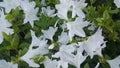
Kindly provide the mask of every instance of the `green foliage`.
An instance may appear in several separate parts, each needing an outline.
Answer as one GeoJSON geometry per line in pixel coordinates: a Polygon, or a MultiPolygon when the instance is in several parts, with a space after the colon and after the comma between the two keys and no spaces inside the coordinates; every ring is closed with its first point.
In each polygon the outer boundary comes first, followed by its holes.
{"type": "MultiPolygon", "coordinates": [[[[39,20],[37,21],[35,21],[35,27],[34,25],[33,29],[36,33],[39,37],[42,33],[41,30],[46,30],[50,27],[53,27],[58,19],[57,17],[54,18],[46,16],[43,14],[41,14],[41,16],[39,20]]],[[[31,36],[30,33],[27,33],[25,37],[30,37],[31,36]]],[[[59,23],[59,22],[58,21],[58,23],[59,23]]]]}
{"type": "Polygon", "coordinates": [[[88,63],[86,63],[84,67],[85,68],[90,68],[88,63]]]}
{"type": "Polygon", "coordinates": [[[22,16],[23,12],[19,10],[19,7],[17,7],[17,8],[11,11],[11,13],[7,14],[6,19],[10,21],[17,20],[21,21],[20,20],[20,17],[21,19],[24,18],[23,14],[22,16]]]}
{"type": "Polygon", "coordinates": [[[29,31],[31,27],[28,23],[25,25],[23,25],[24,15],[23,11],[21,9],[20,11],[18,6],[17,8],[12,10],[8,15],[6,12],[6,18],[12,25],[10,28],[14,29],[14,34],[10,35],[7,35],[7,34],[3,32],[4,40],[3,42],[0,46],[0,59],[8,59],[6,60],[14,63],[18,63],[18,65],[21,61],[20,62],[20,57],[24,55],[28,50],[28,48],[30,44],[31,36],[29,38],[26,33],[29,33],[29,31]]]}
{"type": "Polygon", "coordinates": [[[45,57],[39,54],[37,55],[35,55],[34,58],[31,58],[35,61],[34,62],[39,64],[40,63],[44,61],[45,59],[45,57]]]}
{"type": "MultiPolygon", "coordinates": [[[[120,55],[120,18],[120,9],[116,8],[114,4],[113,5],[113,0],[87,0],[88,5],[83,11],[85,12],[86,16],[85,20],[93,22],[98,27],[102,27],[103,31],[103,37],[104,35],[106,42],[107,40],[107,45],[105,49],[102,50],[103,56],[101,57],[96,56],[92,59],[90,59],[90,57],[87,58],[85,62],[81,65],[81,68],[94,68],[98,61],[100,62],[100,67],[98,68],[110,68],[109,64],[104,60],[112,59],[119,55],[120,55]]],[[[20,57],[24,55],[28,50],[31,43],[31,37],[30,30],[32,30],[36,32],[35,34],[38,36],[39,36],[42,34],[41,30],[45,30],[49,28],[50,26],[54,26],[54,25],[58,20],[57,26],[59,26],[62,22],[63,24],[63,20],[60,19],[56,16],[52,18],[53,17],[49,17],[43,14],[40,15],[38,12],[39,20],[34,23],[35,26],[32,28],[29,23],[23,24],[24,18],[24,12],[17,7],[16,9],[11,9],[13,10],[9,13],[10,14],[6,13],[6,18],[12,25],[10,28],[14,29],[14,34],[10,35],[7,35],[7,34],[3,32],[2,35],[4,36],[4,40],[0,46],[0,59],[6,59],[7,61],[11,61],[19,64],[19,68],[30,68],[28,64],[25,62],[20,60],[20,57]]],[[[85,30],[86,32],[88,37],[80,38],[82,37],[75,36],[72,41],[68,42],[71,43],[83,41],[84,41],[91,35],[96,31],[90,32],[92,31],[87,31],[87,26],[85,30]]],[[[50,52],[58,51],[59,46],[57,43],[58,37],[61,33],[61,29],[59,27],[59,32],[58,30],[53,38],[53,41],[47,41],[50,43],[54,42],[53,43],[55,44],[55,49],[49,51],[52,51],[50,52]]],[[[33,56],[35,57],[30,59],[32,59],[37,63],[41,63],[45,60],[45,56],[39,54],[35,56],[33,56]]],[[[58,1],[60,0],[46,0],[47,4],[47,6],[52,6],[50,7],[55,8],[55,4],[61,3],[58,1]]],[[[47,7],[43,5],[41,4],[40,3],[41,0],[29,0],[31,1],[35,1],[36,3],[36,7],[40,7],[39,8],[43,7],[47,7]]],[[[75,68],[75,67],[69,64],[69,68],[75,68]]],[[[69,13],[68,17],[71,18],[71,14],[69,11],[68,15],[69,13]]],[[[46,54],[50,57],[51,57],[51,54],[46,54]]],[[[41,65],[41,68],[45,66],[43,65],[41,65]]],[[[39,12],[41,12],[41,9],[39,9],[39,12]]],[[[2,0],[0,0],[1,3],[2,0]]]]}
{"type": "Polygon", "coordinates": [[[12,35],[7,35],[7,34],[3,32],[4,39],[10,43],[12,39],[12,35]]]}
{"type": "Polygon", "coordinates": [[[58,19],[59,18],[54,17],[56,18],[53,18],[46,16],[42,14],[40,20],[35,22],[35,25],[39,27],[41,29],[47,29],[51,26],[55,26],[54,25],[58,19]]]}
{"type": "MultiPolygon", "coordinates": [[[[106,5],[108,4],[101,3],[101,5],[99,5],[99,4],[95,6],[93,5],[91,5],[85,8],[84,10],[87,15],[86,19],[89,21],[93,21],[96,25],[96,26],[100,26],[104,28],[103,32],[104,32],[105,35],[108,35],[104,37],[111,39],[109,40],[118,40],[118,33],[119,35],[118,29],[120,29],[120,26],[118,26],[117,25],[118,25],[120,24],[115,21],[114,20],[115,15],[114,17],[114,15],[118,13],[119,13],[119,9],[113,9],[113,7],[107,6],[106,5]],[[117,28],[116,30],[116,26],[117,26],[117,28]]],[[[94,2],[92,0],[90,1],[94,2]]],[[[96,3],[95,0],[94,3],[96,3]]],[[[110,5],[109,3],[108,5],[110,5]]]]}
{"type": "Polygon", "coordinates": [[[59,0],[46,0],[47,5],[49,5],[54,7],[56,6],[54,5],[59,3],[59,0]]]}
{"type": "Polygon", "coordinates": [[[20,61],[18,67],[19,68],[30,68],[28,64],[26,62],[22,61],[20,61]]]}

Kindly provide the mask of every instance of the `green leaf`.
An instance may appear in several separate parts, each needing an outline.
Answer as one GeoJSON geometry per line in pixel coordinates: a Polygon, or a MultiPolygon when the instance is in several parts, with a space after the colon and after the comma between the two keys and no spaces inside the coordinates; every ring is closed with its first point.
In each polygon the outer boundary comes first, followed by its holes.
{"type": "Polygon", "coordinates": [[[26,42],[22,42],[19,46],[19,48],[24,49],[25,48],[29,48],[29,46],[30,44],[26,42]]]}
{"type": "Polygon", "coordinates": [[[11,14],[7,14],[6,17],[7,20],[11,20],[13,18],[11,14]]]}
{"type": "Polygon", "coordinates": [[[7,14],[6,17],[7,20],[13,20],[20,14],[19,11],[19,7],[15,8],[17,9],[12,10],[12,13],[11,14],[7,14]]]}
{"type": "Polygon", "coordinates": [[[54,5],[59,3],[59,0],[46,0],[47,5],[54,5]]]}
{"type": "Polygon", "coordinates": [[[84,66],[84,68],[90,68],[88,63],[87,62],[84,66]]]}
{"type": "Polygon", "coordinates": [[[109,57],[106,53],[104,57],[106,60],[110,60],[111,59],[110,56],[109,57]]]}
{"type": "Polygon", "coordinates": [[[16,34],[15,33],[11,42],[11,46],[16,49],[17,47],[18,49],[19,40],[19,36],[16,34]]]}
{"type": "Polygon", "coordinates": [[[95,21],[93,20],[96,19],[99,15],[97,10],[96,12],[96,7],[92,6],[87,6],[89,7],[82,9],[86,12],[86,16],[87,20],[91,21],[95,21]]]}
{"type": "Polygon", "coordinates": [[[90,0],[91,4],[95,3],[96,0],[90,0]]]}
{"type": "Polygon", "coordinates": [[[16,26],[13,26],[14,31],[15,33],[19,33],[20,31],[19,27],[15,25],[16,26]]]}
{"type": "Polygon", "coordinates": [[[97,18],[96,20],[98,23],[102,23],[103,22],[101,18],[97,18]]]}
{"type": "Polygon", "coordinates": [[[103,13],[103,19],[106,19],[104,20],[109,19],[110,16],[109,15],[108,10],[105,10],[103,13]]]}
{"type": "Polygon", "coordinates": [[[13,56],[11,56],[11,60],[13,63],[17,62],[17,57],[13,56]]]}
{"type": "Polygon", "coordinates": [[[40,20],[35,22],[35,25],[42,29],[47,29],[51,26],[55,26],[54,25],[58,19],[59,18],[54,17],[56,18],[51,18],[46,16],[42,14],[40,20]]]}
{"type": "Polygon", "coordinates": [[[113,33],[113,28],[109,25],[104,26],[112,33],[113,33]]]}
{"type": "Polygon", "coordinates": [[[24,55],[28,50],[26,47],[22,50],[19,50],[18,54],[19,56],[20,57],[24,55]]]}
{"type": "Polygon", "coordinates": [[[30,68],[28,64],[24,61],[20,61],[18,64],[18,68],[30,68]]]}
{"type": "Polygon", "coordinates": [[[3,33],[4,39],[10,43],[12,39],[12,35],[7,35],[4,31],[3,33]]]}
{"type": "Polygon", "coordinates": [[[27,32],[25,36],[25,39],[29,39],[31,36],[30,32],[27,32]]]}
{"type": "Polygon", "coordinates": [[[119,11],[120,10],[117,9],[109,11],[110,13],[115,14],[119,12],[119,11]]]}
{"type": "Polygon", "coordinates": [[[13,11],[13,17],[15,17],[16,19],[17,15],[19,15],[19,7],[18,7],[14,10],[13,11]]]}
{"type": "Polygon", "coordinates": [[[26,42],[22,42],[19,46],[20,50],[19,49],[18,56],[21,57],[22,56],[28,51],[29,47],[30,44],[26,42]]]}
{"type": "Polygon", "coordinates": [[[111,68],[109,64],[107,63],[102,63],[102,68],[111,68]]]}
{"type": "Polygon", "coordinates": [[[33,62],[39,63],[44,61],[45,59],[45,57],[39,54],[37,55],[35,55],[32,59],[35,61],[33,62]]]}

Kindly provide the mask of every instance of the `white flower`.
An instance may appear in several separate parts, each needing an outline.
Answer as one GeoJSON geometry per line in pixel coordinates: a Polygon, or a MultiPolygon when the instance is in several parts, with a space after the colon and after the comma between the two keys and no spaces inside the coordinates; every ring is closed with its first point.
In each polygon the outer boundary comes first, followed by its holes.
{"type": "Polygon", "coordinates": [[[114,0],[114,2],[118,9],[119,7],[120,9],[120,0],[114,0]]]}
{"type": "Polygon", "coordinates": [[[32,30],[31,32],[32,38],[32,42],[27,53],[23,56],[20,58],[25,61],[30,65],[28,66],[35,67],[39,67],[39,65],[34,62],[33,59],[30,58],[32,58],[36,55],[38,54],[43,55],[48,53],[48,51],[47,47],[48,49],[47,42],[48,41],[39,39],[35,36],[35,34],[32,30]],[[37,48],[33,49],[33,47],[34,47],[37,46],[37,48]]]}
{"type": "Polygon", "coordinates": [[[77,15],[82,18],[86,17],[85,16],[85,15],[82,11],[83,8],[86,7],[87,3],[86,5],[85,0],[79,0],[81,1],[75,0],[60,0],[60,4],[58,4],[55,6],[58,11],[57,16],[62,19],[68,20],[68,16],[67,18],[68,14],[68,11],[72,11],[72,18],[73,18],[77,15]]]}
{"type": "Polygon", "coordinates": [[[60,36],[58,36],[58,41],[59,43],[64,45],[68,43],[70,39],[67,33],[68,32],[62,32],[60,36]]]}
{"type": "Polygon", "coordinates": [[[80,68],[80,65],[84,62],[88,55],[87,56],[84,52],[84,47],[83,46],[85,45],[81,45],[84,43],[82,42],[78,42],[77,46],[79,46],[79,49],[78,47],[76,51],[77,53],[75,56],[74,61],[74,65],[78,68],[80,68]]]}
{"type": "Polygon", "coordinates": [[[61,60],[58,61],[49,59],[47,56],[45,60],[43,63],[45,67],[46,68],[62,68],[60,67],[64,68],[68,68],[68,62],[65,62],[61,60]]]}
{"type": "Polygon", "coordinates": [[[49,27],[49,29],[47,30],[42,30],[44,38],[46,38],[52,40],[53,40],[53,37],[56,31],[57,31],[57,27],[53,28],[55,27],[49,27]]]}
{"type": "Polygon", "coordinates": [[[0,12],[0,24],[1,22],[0,27],[0,44],[1,44],[3,40],[3,36],[2,33],[4,32],[9,35],[9,34],[13,34],[14,33],[13,29],[8,28],[12,25],[5,19],[5,16],[3,10],[3,8],[0,12]]]}
{"type": "Polygon", "coordinates": [[[60,68],[60,67],[64,68],[68,68],[68,62],[67,62],[60,60],[58,62],[58,67],[56,68],[60,68]]]}
{"type": "Polygon", "coordinates": [[[50,17],[54,17],[56,14],[54,14],[55,12],[54,8],[53,10],[49,7],[51,6],[47,6],[47,8],[43,7],[42,8],[42,13],[50,17]]]}
{"type": "Polygon", "coordinates": [[[56,4],[55,6],[58,12],[57,11],[57,16],[62,19],[68,20],[67,14],[70,8],[70,0],[60,0],[60,4],[56,4]]]}
{"type": "Polygon", "coordinates": [[[53,57],[60,58],[61,61],[67,62],[72,64],[74,56],[72,53],[73,51],[74,53],[75,48],[71,45],[64,45],[60,47],[60,51],[56,53],[54,53],[56,54],[51,56],[53,57]]]}
{"type": "Polygon", "coordinates": [[[83,28],[89,24],[87,21],[83,21],[83,19],[82,19],[80,17],[76,18],[77,19],[73,22],[68,22],[67,24],[67,28],[69,31],[69,36],[71,41],[74,35],[77,35],[81,37],[85,37],[86,36],[84,30],[83,32],[83,28]]]}
{"type": "Polygon", "coordinates": [[[55,60],[52,60],[47,57],[46,58],[44,62],[44,64],[45,68],[57,68],[58,64],[59,63],[55,60]]]}
{"type": "Polygon", "coordinates": [[[111,60],[107,60],[107,61],[109,64],[111,68],[120,68],[120,56],[116,57],[116,58],[111,60]]]}
{"type": "Polygon", "coordinates": [[[35,4],[36,5],[34,1],[30,2],[28,1],[30,0],[23,0],[21,4],[21,9],[24,10],[25,15],[24,24],[28,22],[29,22],[32,27],[34,26],[34,22],[35,20],[39,20],[38,16],[37,18],[37,13],[39,8],[35,8],[35,4]]]}
{"type": "Polygon", "coordinates": [[[87,56],[83,56],[82,53],[83,52],[78,52],[76,56],[75,54],[75,57],[74,57],[72,65],[77,66],[75,67],[80,68],[80,66],[85,60],[87,56]]]}
{"type": "Polygon", "coordinates": [[[72,18],[73,18],[77,15],[82,18],[86,17],[85,16],[85,15],[82,10],[83,8],[87,6],[87,3],[86,5],[85,0],[79,0],[81,1],[76,0],[72,0],[72,5],[71,3],[72,9],[71,8],[72,12],[72,18]]]}
{"type": "Polygon", "coordinates": [[[68,63],[77,67],[78,68],[80,68],[80,65],[83,63],[87,56],[83,56],[82,54],[83,50],[83,48],[81,47],[77,49],[77,54],[76,55],[72,54],[76,51],[75,45],[78,45],[76,44],[72,44],[70,45],[64,45],[60,47],[60,51],[56,53],[53,55],[51,56],[53,57],[60,58],[60,61],[68,62],[68,63]]]}
{"type": "Polygon", "coordinates": [[[105,40],[104,42],[104,37],[102,35],[102,29],[99,28],[94,35],[90,36],[87,41],[84,42],[84,47],[88,55],[90,55],[90,56],[92,59],[94,55],[97,55],[102,56],[101,52],[102,50],[102,48],[106,47],[105,40]]]}
{"type": "MultiPolygon", "coordinates": [[[[71,53],[75,51],[75,47],[73,46],[76,44],[72,44],[70,45],[63,45],[60,47],[60,51],[56,53],[53,55],[51,56],[54,57],[59,58],[59,57],[64,60],[64,58],[68,58],[64,56],[65,53],[68,54],[66,53],[71,54],[73,54],[71,53]],[[64,54],[62,54],[63,52],[64,54]]],[[[69,55],[69,57],[70,57],[70,56],[69,55]]]]}
{"type": "Polygon", "coordinates": [[[13,64],[9,62],[7,62],[4,60],[0,60],[0,68],[18,68],[18,64],[13,64]]]}
{"type": "Polygon", "coordinates": [[[19,6],[20,6],[20,4],[21,0],[3,0],[3,2],[0,2],[0,6],[4,7],[6,12],[8,13],[12,10],[10,9],[14,9],[19,6]]]}

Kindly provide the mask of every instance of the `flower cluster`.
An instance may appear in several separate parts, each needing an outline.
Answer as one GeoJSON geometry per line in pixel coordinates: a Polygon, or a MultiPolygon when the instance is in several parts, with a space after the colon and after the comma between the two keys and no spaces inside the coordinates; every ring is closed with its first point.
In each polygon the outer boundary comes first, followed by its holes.
{"type": "MultiPolygon", "coordinates": [[[[28,31],[30,34],[31,39],[32,39],[28,49],[26,53],[22,54],[23,55],[19,57],[19,61],[23,61],[27,63],[29,66],[30,67],[41,67],[41,65],[44,65],[45,68],[67,68],[71,65],[77,68],[81,68],[82,67],[81,65],[88,62],[86,61],[90,56],[90,59],[92,59],[96,56],[98,56],[101,58],[103,58],[102,50],[106,47],[107,47],[105,39],[103,35],[103,29],[101,26],[97,26],[94,24],[94,20],[91,24],[91,21],[86,20],[86,18],[87,14],[82,10],[85,9],[87,7],[88,3],[87,4],[85,0],[60,0],[59,3],[55,4],[54,7],[47,4],[45,0],[42,0],[42,1],[38,3],[44,6],[40,7],[39,7],[35,1],[25,0],[3,0],[3,2],[0,2],[1,11],[0,12],[0,44],[4,44],[5,39],[4,38],[3,33],[5,33],[8,35],[13,35],[17,33],[17,32],[14,31],[14,29],[12,21],[7,20],[6,17],[7,15],[13,13],[11,12],[17,8],[19,8],[20,13],[21,12],[23,12],[24,18],[23,22],[22,20],[22,25],[27,25],[29,22],[30,26],[30,27],[28,31]],[[58,19],[54,21],[51,23],[55,23],[53,25],[49,25],[50,21],[47,21],[48,27],[49,28],[45,28],[39,27],[38,30],[39,33],[37,35],[37,31],[33,28],[36,28],[36,23],[40,24],[40,26],[42,26],[41,22],[41,18],[42,20],[44,16],[45,17],[47,18],[43,21],[50,19],[52,19],[51,20],[56,18],[58,19]],[[89,35],[87,34],[87,30],[93,32],[89,35]]],[[[19,64],[15,64],[11,62],[7,62],[8,60],[1,59],[0,62],[0,68],[18,68],[19,64]]],[[[106,60],[107,64],[108,62],[110,66],[112,68],[119,68],[120,66],[120,56],[118,56],[118,57],[112,60],[106,60]]],[[[119,7],[120,9],[120,1],[118,0],[114,0],[114,2],[118,9],[119,7]]],[[[102,63],[101,59],[94,67],[97,68],[101,65],[99,64],[102,63]]],[[[23,42],[25,41],[20,41],[23,42]]]]}

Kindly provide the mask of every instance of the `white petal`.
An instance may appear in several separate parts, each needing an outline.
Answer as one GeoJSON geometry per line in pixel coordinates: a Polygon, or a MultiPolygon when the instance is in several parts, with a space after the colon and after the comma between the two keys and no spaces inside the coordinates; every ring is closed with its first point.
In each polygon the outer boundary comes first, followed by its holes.
{"type": "Polygon", "coordinates": [[[0,43],[4,42],[3,41],[3,37],[2,33],[5,32],[7,35],[12,34],[14,33],[13,29],[9,28],[10,26],[11,28],[11,24],[5,19],[5,17],[4,13],[3,8],[0,12],[0,24],[1,22],[0,27],[0,43]]]}
{"type": "Polygon", "coordinates": [[[68,0],[60,0],[60,4],[56,4],[55,6],[58,12],[57,11],[57,16],[62,19],[68,20],[67,14],[70,8],[70,1],[68,0]],[[64,8],[63,9],[63,7],[64,7],[64,8]]]}
{"type": "Polygon", "coordinates": [[[53,37],[56,31],[57,31],[57,27],[53,28],[55,27],[49,27],[49,29],[47,30],[42,30],[42,31],[44,35],[43,36],[48,39],[53,40],[53,37]]]}
{"type": "Polygon", "coordinates": [[[120,9],[120,0],[114,0],[114,2],[118,9],[119,7],[120,9]]]}
{"type": "Polygon", "coordinates": [[[58,36],[58,42],[64,45],[68,43],[70,39],[69,38],[68,34],[66,32],[62,32],[60,36],[58,36]]]}
{"type": "Polygon", "coordinates": [[[61,60],[59,61],[58,62],[58,67],[56,68],[60,68],[60,67],[64,68],[68,68],[68,62],[66,62],[61,60]]]}
{"type": "Polygon", "coordinates": [[[20,6],[20,4],[21,0],[3,0],[3,2],[0,2],[0,6],[4,7],[5,8],[5,12],[9,13],[12,9],[14,9],[19,6],[20,6]]]}
{"type": "Polygon", "coordinates": [[[35,20],[39,20],[38,16],[37,18],[37,13],[39,9],[40,8],[35,8],[36,3],[34,1],[30,2],[28,1],[30,0],[24,0],[20,3],[22,4],[20,5],[22,10],[24,10],[25,15],[24,24],[28,22],[29,22],[32,27],[34,26],[34,22],[35,20]]]}
{"type": "Polygon", "coordinates": [[[116,57],[116,58],[111,60],[107,60],[107,61],[109,64],[111,68],[120,68],[120,56],[116,57]]]}
{"type": "Polygon", "coordinates": [[[39,39],[36,37],[34,32],[32,31],[31,30],[32,42],[27,53],[20,58],[25,61],[30,65],[28,66],[35,67],[39,67],[39,64],[37,64],[33,61],[34,60],[30,58],[32,58],[36,55],[40,54],[41,55],[47,54],[48,52],[48,50],[47,47],[48,49],[47,45],[47,41],[43,39],[44,40],[39,39]],[[34,46],[38,46],[38,48],[34,49],[33,48],[34,46]]]}
{"type": "Polygon", "coordinates": [[[72,12],[72,18],[73,18],[77,15],[82,18],[85,18],[85,14],[83,13],[82,9],[88,5],[85,3],[85,0],[79,0],[81,1],[75,0],[70,2],[73,2],[71,3],[72,9],[71,8],[72,12]]]}
{"type": "Polygon", "coordinates": [[[101,52],[102,50],[102,48],[106,47],[105,40],[104,42],[104,37],[102,35],[102,29],[99,28],[94,35],[90,36],[86,42],[85,43],[84,47],[88,54],[88,56],[89,54],[92,59],[94,55],[97,55],[102,56],[101,52]]]}
{"type": "Polygon", "coordinates": [[[45,68],[57,68],[58,64],[59,63],[55,60],[52,60],[47,57],[46,58],[44,64],[45,68]]]}
{"type": "Polygon", "coordinates": [[[50,17],[54,17],[56,15],[54,14],[55,12],[54,8],[53,10],[49,7],[51,6],[47,6],[47,8],[43,7],[42,8],[42,13],[50,17]]]}
{"type": "Polygon", "coordinates": [[[77,35],[81,37],[85,37],[86,36],[84,30],[83,32],[83,28],[89,24],[89,22],[85,21],[83,21],[83,19],[79,17],[77,18],[76,19],[74,22],[68,22],[67,24],[67,28],[69,31],[70,40],[72,40],[72,37],[75,35],[77,35]]]}
{"type": "Polygon", "coordinates": [[[7,62],[4,60],[0,60],[0,68],[18,68],[18,64],[13,64],[9,62],[7,62]]]}

